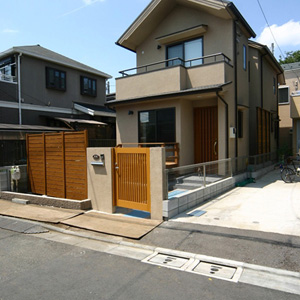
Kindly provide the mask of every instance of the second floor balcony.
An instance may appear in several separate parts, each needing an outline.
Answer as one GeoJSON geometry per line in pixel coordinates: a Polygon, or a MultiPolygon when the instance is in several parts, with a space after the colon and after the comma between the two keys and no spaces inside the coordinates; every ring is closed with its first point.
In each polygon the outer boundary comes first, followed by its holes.
{"type": "Polygon", "coordinates": [[[17,78],[18,77],[14,76],[3,74],[0,73],[0,81],[12,83],[16,83],[17,82],[17,78]]]}
{"type": "Polygon", "coordinates": [[[175,58],[154,63],[126,70],[119,72],[123,75],[116,80],[116,100],[124,100],[177,92],[195,88],[199,88],[213,85],[224,84],[233,79],[233,69],[229,58],[221,52],[216,54],[201,57],[191,60],[185,61],[179,58],[175,58]]]}

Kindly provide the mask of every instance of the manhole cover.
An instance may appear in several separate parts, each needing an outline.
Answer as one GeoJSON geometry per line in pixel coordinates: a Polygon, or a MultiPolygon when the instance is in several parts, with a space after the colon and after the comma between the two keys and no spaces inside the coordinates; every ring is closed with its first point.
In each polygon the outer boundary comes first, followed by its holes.
{"type": "Polygon", "coordinates": [[[188,258],[178,257],[170,255],[162,254],[158,254],[156,255],[147,261],[156,264],[157,264],[170,267],[179,268],[183,267],[189,260],[188,258]]]}
{"type": "Polygon", "coordinates": [[[195,272],[200,273],[204,275],[215,277],[223,278],[228,279],[232,279],[237,269],[238,268],[226,266],[222,265],[214,264],[206,262],[201,261],[193,270],[195,272]]]}

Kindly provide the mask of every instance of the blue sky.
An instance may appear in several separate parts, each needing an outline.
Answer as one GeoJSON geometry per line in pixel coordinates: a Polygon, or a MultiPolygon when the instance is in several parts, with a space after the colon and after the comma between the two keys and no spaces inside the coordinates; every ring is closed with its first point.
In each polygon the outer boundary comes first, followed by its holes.
{"type": "MultiPolygon", "coordinates": [[[[119,77],[118,71],[135,67],[135,54],[114,44],[116,41],[148,4],[151,0],[0,0],[1,4],[0,33],[0,53],[14,46],[34,45],[38,44],[42,46],[107,73],[114,77],[119,77]]],[[[287,51],[300,50],[300,25],[299,0],[259,0],[274,35],[283,53],[287,51]]],[[[270,46],[273,41],[270,31],[266,26],[266,22],[261,11],[257,0],[232,0],[257,35],[256,41],[270,46]]],[[[275,57],[279,57],[280,53],[275,44],[275,57]]],[[[113,79],[111,85],[115,84],[113,79]]]]}

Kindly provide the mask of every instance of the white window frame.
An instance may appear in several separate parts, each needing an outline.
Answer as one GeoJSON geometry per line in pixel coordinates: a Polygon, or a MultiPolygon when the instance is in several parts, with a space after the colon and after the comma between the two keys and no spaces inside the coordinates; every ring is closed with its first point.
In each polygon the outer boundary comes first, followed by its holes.
{"type": "Polygon", "coordinates": [[[285,85],[286,86],[279,86],[278,89],[278,94],[279,94],[279,90],[282,89],[283,89],[287,88],[288,90],[288,101],[286,102],[279,102],[279,95],[278,96],[278,104],[280,105],[289,104],[290,102],[290,87],[285,85]]]}

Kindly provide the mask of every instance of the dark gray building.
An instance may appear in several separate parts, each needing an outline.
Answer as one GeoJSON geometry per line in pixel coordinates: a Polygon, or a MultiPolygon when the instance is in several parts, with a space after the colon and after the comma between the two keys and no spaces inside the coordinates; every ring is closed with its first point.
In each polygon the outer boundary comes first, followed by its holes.
{"type": "MultiPolygon", "coordinates": [[[[113,146],[115,142],[115,112],[105,107],[106,91],[106,80],[112,77],[107,74],[40,46],[41,45],[14,47],[0,54],[0,151],[3,158],[7,152],[18,141],[25,139],[25,133],[32,132],[57,131],[62,130],[77,130],[88,129],[89,141],[91,146],[113,146]]],[[[8,162],[0,160],[0,165],[8,162]]],[[[15,159],[21,155],[14,155],[15,159]]]]}

